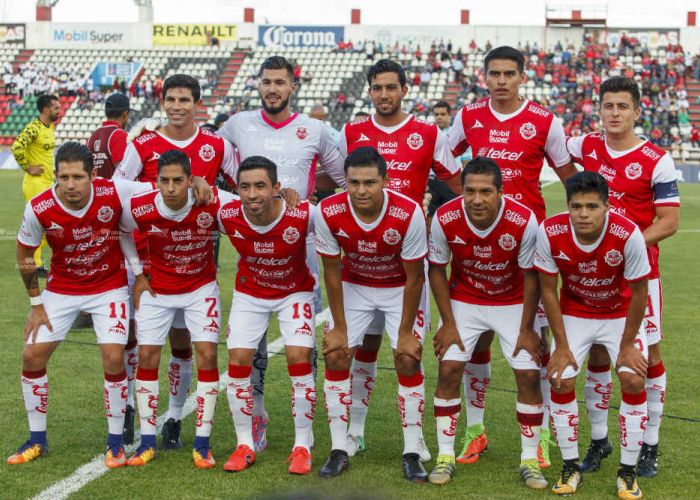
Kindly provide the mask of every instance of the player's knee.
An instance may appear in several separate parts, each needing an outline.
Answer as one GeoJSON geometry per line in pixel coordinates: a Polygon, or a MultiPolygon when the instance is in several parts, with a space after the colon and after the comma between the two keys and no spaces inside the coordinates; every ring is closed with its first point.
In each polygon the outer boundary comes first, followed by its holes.
{"type": "Polygon", "coordinates": [[[452,361],[442,361],[439,366],[438,387],[445,391],[451,392],[458,391],[460,386],[464,369],[464,363],[452,361]]]}
{"type": "Polygon", "coordinates": [[[211,342],[200,342],[196,347],[197,364],[199,368],[208,370],[217,368],[217,357],[216,344],[211,342]]]}
{"type": "Polygon", "coordinates": [[[395,358],[395,366],[398,374],[402,376],[412,376],[419,372],[420,364],[412,358],[408,356],[402,355],[397,355],[395,358]]]}
{"type": "Polygon", "coordinates": [[[43,370],[46,366],[46,360],[41,356],[39,354],[35,348],[34,350],[32,345],[27,345],[23,350],[22,356],[23,364],[23,371],[36,371],[43,370]]]}
{"type": "Polygon", "coordinates": [[[141,345],[139,348],[139,367],[147,369],[154,369],[158,367],[160,360],[160,346],[151,346],[141,345]]]}
{"type": "Polygon", "coordinates": [[[103,366],[105,373],[116,374],[123,372],[125,370],[124,359],[124,351],[123,346],[116,346],[113,348],[104,348],[102,354],[103,366]]]}
{"type": "Polygon", "coordinates": [[[566,394],[575,391],[576,378],[562,379],[558,385],[556,378],[551,378],[550,381],[551,385],[551,389],[554,393],[561,394],[566,394]]]}
{"type": "Polygon", "coordinates": [[[622,392],[628,394],[638,394],[642,392],[645,388],[645,378],[638,375],[634,373],[628,372],[619,372],[619,376],[621,388],[622,392]]]}
{"type": "Polygon", "coordinates": [[[648,346],[648,358],[649,366],[654,366],[659,364],[662,360],[661,354],[660,343],[656,343],[648,346]]]}

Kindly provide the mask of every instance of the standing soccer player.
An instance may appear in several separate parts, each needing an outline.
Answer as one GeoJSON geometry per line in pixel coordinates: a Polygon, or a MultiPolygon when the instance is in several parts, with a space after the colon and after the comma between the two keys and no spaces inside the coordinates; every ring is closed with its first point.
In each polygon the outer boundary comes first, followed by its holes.
{"type": "MultiPolygon", "coordinates": [[[[641,477],[654,477],[657,473],[659,431],[663,410],[666,385],[666,374],[661,355],[662,325],[662,299],[659,264],[659,242],[673,235],[679,226],[680,201],[674,164],[670,154],[652,144],[645,138],[635,136],[634,125],[640,114],[640,94],[638,85],[634,80],[621,77],[607,79],[600,87],[601,113],[605,134],[594,133],[568,139],[567,146],[572,156],[588,171],[598,172],[607,180],[610,187],[610,209],[630,219],[638,225],[646,242],[651,268],[649,279],[649,294],[644,322],[649,348],[649,366],[646,385],[648,401],[649,419],[646,424],[637,472],[641,477]]],[[[581,466],[582,472],[593,472],[599,469],[602,460],[611,453],[612,447],[607,438],[608,407],[612,383],[609,358],[603,346],[593,345],[587,370],[585,390],[587,410],[591,424],[591,443],[581,466]]]]}
{"type": "Polygon", "coordinates": [[[240,197],[223,206],[219,214],[220,229],[227,235],[240,256],[227,333],[229,356],[227,395],[238,442],[235,450],[224,465],[224,470],[232,472],[244,471],[255,462],[253,427],[253,398],[251,380],[255,352],[267,330],[272,313],[276,313],[285,345],[285,350],[292,387],[292,413],[294,421],[295,437],[288,471],[292,474],[309,474],[311,466],[312,427],[316,402],[315,382],[312,372],[312,353],[315,343],[314,280],[307,265],[307,237],[313,228],[313,206],[305,200],[293,209],[279,195],[281,187],[277,177],[277,168],[273,162],[261,156],[250,156],[241,162],[236,179],[240,197]]]}
{"type": "Polygon", "coordinates": [[[426,329],[424,318],[420,315],[419,304],[425,300],[424,273],[424,259],[427,254],[427,241],[425,219],[420,206],[414,201],[386,188],[390,182],[386,160],[373,147],[361,147],[352,152],[345,161],[347,191],[324,199],[320,204],[316,232],[318,253],[323,257],[325,284],[333,321],[325,335],[326,382],[324,388],[331,432],[332,448],[329,458],[320,471],[321,477],[335,477],[348,467],[348,448],[352,443],[347,439],[348,399],[351,394],[350,354],[362,344],[362,339],[377,313],[381,313],[386,322],[399,383],[398,403],[404,437],[403,470],[407,480],[424,483],[428,476],[420,461],[420,454],[423,450],[422,428],[424,400],[424,387],[421,363],[422,343],[426,329]]]}
{"type": "MultiPolygon", "coordinates": [[[[490,96],[463,107],[459,111],[448,134],[449,143],[455,156],[460,155],[470,146],[474,157],[481,156],[493,159],[500,167],[503,177],[503,193],[528,207],[540,223],[545,217],[545,203],[539,188],[539,178],[546,158],[562,181],[575,174],[576,170],[566,149],[565,136],[561,122],[549,111],[519,95],[519,87],[525,80],[523,55],[515,48],[505,46],[490,50],[484,61],[485,81],[490,96]]],[[[463,463],[475,463],[488,444],[483,423],[486,393],[490,380],[490,345],[493,339],[493,332],[486,332],[476,345],[471,361],[467,363],[463,381],[466,403],[467,428],[465,446],[457,461],[463,463]]],[[[549,430],[544,426],[541,435],[540,466],[549,467],[549,430]]],[[[545,398],[545,422],[548,421],[546,396],[549,391],[543,367],[542,372],[542,391],[545,398]]],[[[536,330],[544,326],[538,318],[536,330]]],[[[542,367],[547,365],[546,355],[542,367]]]]}
{"type": "Polygon", "coordinates": [[[578,406],[575,393],[576,375],[594,343],[603,345],[616,364],[622,395],[619,417],[621,456],[617,479],[618,497],[624,499],[642,498],[642,493],[637,483],[635,469],[647,419],[647,400],[645,388],[645,378],[647,371],[647,341],[645,332],[640,329],[647,301],[647,279],[651,270],[644,238],[638,227],[630,220],[609,210],[607,182],[599,173],[581,172],[567,180],[566,187],[568,210],[545,220],[538,230],[535,266],[539,272],[542,299],[554,340],[547,372],[551,381],[551,415],[557,441],[564,463],[560,477],[553,488],[554,493],[567,496],[575,493],[582,480],[578,457],[578,406]],[[561,291],[557,292],[559,275],[562,281],[561,291]]]}
{"type": "Polygon", "coordinates": [[[540,385],[540,337],[533,329],[538,297],[537,273],[532,269],[538,223],[533,213],[523,205],[503,195],[500,169],[493,160],[479,157],[468,163],[462,173],[463,195],[445,204],[438,209],[432,223],[430,245],[430,282],[442,321],[434,340],[435,352],[439,359],[439,375],[434,404],[439,450],[436,467],[430,475],[430,483],[444,484],[451,480],[455,470],[455,432],[461,409],[460,385],[464,368],[482,332],[492,330],[499,334],[503,355],[513,370],[518,390],[516,413],[521,435],[520,475],[528,487],[535,489],[547,488],[547,483],[539,467],[537,453],[544,411],[540,385]],[[446,268],[451,259],[452,274],[448,282],[446,268]]]}

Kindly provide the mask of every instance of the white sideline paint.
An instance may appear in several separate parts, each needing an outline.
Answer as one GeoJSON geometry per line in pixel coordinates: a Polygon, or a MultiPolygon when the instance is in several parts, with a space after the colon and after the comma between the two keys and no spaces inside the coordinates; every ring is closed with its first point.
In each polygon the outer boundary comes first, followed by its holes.
{"type": "MultiPolygon", "coordinates": [[[[104,455],[98,455],[91,461],[81,466],[71,475],[55,483],[34,497],[33,500],[62,500],[81,489],[85,485],[107,473],[109,469],[104,465],[104,455]]],[[[284,345],[284,338],[280,336],[268,345],[269,358],[273,357],[281,351],[284,345]]],[[[188,398],[183,408],[183,420],[196,409],[196,394],[192,393],[188,398]]],[[[327,320],[331,311],[327,308],[316,316],[316,327],[327,320]]],[[[227,371],[222,371],[220,375],[219,391],[225,391],[228,377],[227,371]]],[[[166,413],[157,418],[157,428],[156,435],[160,434],[162,426],[166,420],[166,413]]],[[[137,450],[138,445],[134,444],[125,447],[125,454],[130,455],[137,450]]],[[[135,443],[139,443],[140,435],[136,432],[135,443]]]]}

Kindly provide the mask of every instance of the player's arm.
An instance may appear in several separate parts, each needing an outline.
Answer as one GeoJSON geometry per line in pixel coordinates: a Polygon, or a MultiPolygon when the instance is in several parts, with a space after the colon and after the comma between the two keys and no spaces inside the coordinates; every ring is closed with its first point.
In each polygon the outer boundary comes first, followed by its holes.
{"type": "Polygon", "coordinates": [[[646,245],[651,246],[675,234],[678,229],[680,218],[680,207],[676,206],[656,206],[655,210],[656,216],[654,221],[643,233],[646,245]]]}
{"type": "Polygon", "coordinates": [[[534,330],[534,321],[540,296],[539,283],[537,271],[533,269],[534,254],[536,249],[537,225],[535,217],[531,213],[519,250],[518,263],[523,273],[523,309],[519,334],[513,354],[515,358],[522,349],[528,352],[536,362],[540,362],[542,344],[540,337],[534,330]]]}
{"type": "Polygon", "coordinates": [[[453,156],[456,157],[461,156],[470,147],[463,126],[463,114],[466,108],[462,108],[455,116],[452,125],[447,133],[447,141],[453,156]]]}
{"type": "Polygon", "coordinates": [[[114,174],[114,179],[119,178],[129,180],[137,180],[143,169],[143,164],[138,152],[133,142],[128,144],[121,162],[120,163],[114,174]]]}
{"type": "Polygon", "coordinates": [[[461,166],[457,165],[448,143],[448,137],[438,130],[436,138],[432,168],[438,178],[444,182],[455,194],[461,194],[461,166]]]}
{"type": "MultiPolygon", "coordinates": [[[[344,188],[345,184],[344,157],[342,156],[337,144],[333,139],[327,126],[322,126],[319,148],[319,162],[323,170],[332,182],[338,186],[344,188]]],[[[325,190],[330,190],[335,189],[333,187],[325,190]]],[[[325,184],[329,185],[326,181],[325,184]]],[[[317,181],[319,180],[317,175],[317,181]]]]}
{"type": "Polygon", "coordinates": [[[653,245],[673,235],[678,229],[680,218],[680,199],[677,181],[677,176],[674,163],[670,155],[666,153],[655,167],[652,178],[654,196],[655,220],[643,233],[645,241],[648,246],[653,245]]]}
{"type": "Polygon", "coordinates": [[[44,167],[40,165],[29,165],[26,155],[26,151],[29,145],[35,140],[38,135],[38,130],[33,121],[22,130],[13,143],[12,148],[13,156],[21,168],[30,175],[35,176],[42,175],[44,167]]]}
{"type": "Polygon", "coordinates": [[[127,147],[127,132],[121,129],[116,129],[111,135],[108,142],[108,151],[112,162],[116,167],[122,161],[127,147]]]}
{"type": "Polygon", "coordinates": [[[567,143],[565,133],[560,118],[554,117],[551,123],[547,139],[545,145],[545,154],[554,168],[555,172],[563,184],[569,177],[575,175],[578,171],[574,164],[567,148],[567,143]]]}

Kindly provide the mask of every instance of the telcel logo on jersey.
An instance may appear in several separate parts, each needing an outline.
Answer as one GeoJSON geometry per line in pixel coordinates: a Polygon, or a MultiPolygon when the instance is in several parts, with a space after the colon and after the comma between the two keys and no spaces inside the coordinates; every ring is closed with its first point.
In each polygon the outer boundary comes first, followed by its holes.
{"type": "Polygon", "coordinates": [[[398,161],[394,159],[393,159],[387,163],[387,170],[392,170],[405,171],[409,169],[412,163],[412,161],[404,162],[398,161]]]}
{"type": "Polygon", "coordinates": [[[509,151],[503,149],[489,148],[483,147],[479,149],[477,156],[481,156],[497,160],[498,159],[512,161],[518,161],[523,155],[522,151],[519,152],[509,151]]]}

